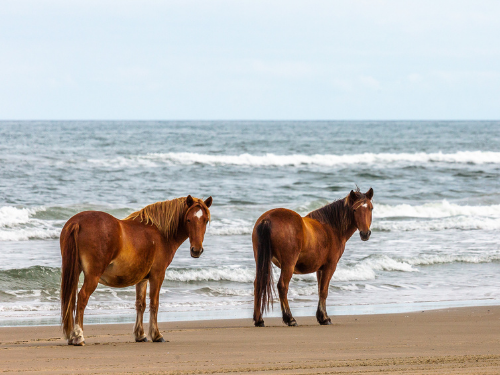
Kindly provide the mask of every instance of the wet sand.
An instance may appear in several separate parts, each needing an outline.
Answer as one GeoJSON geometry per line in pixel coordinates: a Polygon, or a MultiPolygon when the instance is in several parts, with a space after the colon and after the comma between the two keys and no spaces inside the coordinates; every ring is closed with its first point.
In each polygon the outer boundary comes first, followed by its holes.
{"type": "Polygon", "coordinates": [[[0,328],[0,372],[52,374],[80,373],[85,374],[103,373],[190,374],[245,373],[306,374],[495,374],[500,374],[500,306],[458,308],[399,314],[348,316],[332,316],[332,326],[319,326],[313,317],[296,317],[300,327],[285,327],[278,318],[267,318],[265,328],[254,328],[250,320],[220,320],[162,323],[160,327],[168,343],[133,343],[132,324],[90,325],[84,327],[87,346],[83,347],[67,346],[59,327],[34,327],[0,328]]]}

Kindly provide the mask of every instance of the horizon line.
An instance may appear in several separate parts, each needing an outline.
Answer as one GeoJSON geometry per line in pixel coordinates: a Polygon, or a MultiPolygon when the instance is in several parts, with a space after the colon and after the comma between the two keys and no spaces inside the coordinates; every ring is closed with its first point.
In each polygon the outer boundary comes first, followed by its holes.
{"type": "Polygon", "coordinates": [[[52,121],[61,122],[141,122],[411,122],[465,122],[470,121],[481,122],[495,122],[500,121],[500,119],[481,119],[477,118],[475,119],[0,119],[0,122],[48,122],[52,121]]]}

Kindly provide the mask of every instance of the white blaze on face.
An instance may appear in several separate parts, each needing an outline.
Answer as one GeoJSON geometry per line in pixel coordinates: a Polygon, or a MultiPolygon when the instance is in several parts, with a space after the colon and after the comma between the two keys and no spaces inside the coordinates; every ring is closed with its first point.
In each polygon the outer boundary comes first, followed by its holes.
{"type": "Polygon", "coordinates": [[[203,213],[201,209],[197,211],[197,212],[193,215],[199,219],[203,216],[203,213]]]}
{"type": "Polygon", "coordinates": [[[365,203],[361,206],[366,208],[369,206],[367,205],[369,204],[365,203]]]}

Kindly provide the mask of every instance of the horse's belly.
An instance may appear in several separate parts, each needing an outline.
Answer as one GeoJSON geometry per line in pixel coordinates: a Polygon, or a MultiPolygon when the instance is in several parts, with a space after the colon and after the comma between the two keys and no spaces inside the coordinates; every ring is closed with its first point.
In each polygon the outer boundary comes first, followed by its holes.
{"type": "Polygon", "coordinates": [[[112,287],[126,287],[134,285],[145,279],[149,272],[149,268],[143,269],[138,270],[131,267],[121,266],[113,262],[106,268],[104,273],[100,276],[99,282],[104,285],[112,287]]]}
{"type": "Polygon", "coordinates": [[[303,264],[297,263],[294,268],[294,274],[307,274],[311,273],[316,272],[319,268],[317,264],[303,264]]]}

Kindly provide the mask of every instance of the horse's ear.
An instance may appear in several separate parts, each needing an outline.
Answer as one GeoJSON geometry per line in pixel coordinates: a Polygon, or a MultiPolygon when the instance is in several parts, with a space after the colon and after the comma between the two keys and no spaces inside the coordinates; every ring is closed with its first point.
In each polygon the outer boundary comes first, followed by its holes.
{"type": "Polygon", "coordinates": [[[194,200],[191,195],[188,195],[186,199],[186,203],[188,207],[190,207],[194,204],[194,200]]]}
{"type": "Polygon", "coordinates": [[[374,193],[372,188],[370,188],[365,194],[366,198],[370,200],[374,197],[373,196],[374,193]]]}
{"type": "Polygon", "coordinates": [[[204,201],[204,202],[208,209],[212,204],[213,200],[211,196],[204,201]]]}
{"type": "Polygon", "coordinates": [[[356,201],[358,197],[357,196],[356,191],[355,193],[352,189],[349,195],[349,200],[351,205],[356,201]]]}

